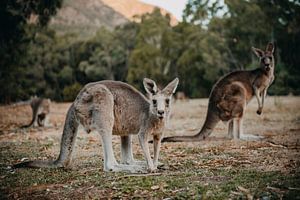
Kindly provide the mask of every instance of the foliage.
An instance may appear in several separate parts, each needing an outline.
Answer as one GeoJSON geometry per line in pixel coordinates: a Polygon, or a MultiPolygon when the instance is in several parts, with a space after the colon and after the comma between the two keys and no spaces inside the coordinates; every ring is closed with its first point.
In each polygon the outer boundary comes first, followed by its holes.
{"type": "Polygon", "coordinates": [[[164,18],[157,8],[153,13],[142,16],[141,22],[136,38],[136,45],[129,58],[129,69],[127,77],[127,80],[131,83],[136,86],[141,86],[141,78],[147,76],[155,78],[158,81],[163,81],[168,77],[170,66],[170,59],[164,56],[163,52],[164,46],[163,42],[165,37],[171,30],[170,22],[169,18],[164,18]]]}
{"type": "Polygon", "coordinates": [[[300,58],[299,60],[300,52],[300,11],[300,5],[298,0],[284,1],[280,1],[256,1],[260,8],[268,17],[268,21],[272,26],[272,30],[271,35],[276,42],[278,47],[277,52],[278,62],[282,64],[282,71],[278,71],[282,77],[280,80],[284,85],[280,86],[286,89],[286,93],[300,94],[300,88],[298,84],[300,80],[300,58]]]}
{"type": "Polygon", "coordinates": [[[75,83],[69,86],[66,86],[63,90],[63,96],[65,101],[74,101],[74,100],[79,92],[82,88],[82,87],[79,83],[75,83]]]}
{"type": "Polygon", "coordinates": [[[299,39],[300,5],[295,1],[290,1],[226,0],[223,4],[221,1],[189,0],[184,11],[183,22],[171,27],[169,16],[162,15],[158,9],[144,15],[140,16],[140,23],[130,22],[111,30],[100,28],[94,36],[88,39],[84,39],[75,34],[57,35],[55,31],[51,30],[45,26],[50,15],[54,15],[56,10],[62,2],[58,0],[46,4],[33,1],[32,7],[22,11],[21,7],[27,5],[24,1],[6,1],[1,6],[1,22],[6,29],[1,34],[1,61],[0,82],[3,87],[0,92],[0,102],[24,100],[34,95],[49,97],[59,101],[74,99],[77,84],[84,85],[89,82],[107,79],[125,81],[142,90],[142,78],[147,77],[155,79],[161,86],[176,76],[180,78],[179,90],[184,91],[189,97],[207,97],[213,84],[222,76],[230,71],[242,69],[252,69],[258,66],[258,61],[251,51],[251,45],[262,49],[270,40],[276,43],[276,77],[275,82],[269,90],[270,94],[282,95],[291,93],[300,94],[298,85],[299,79],[299,39]],[[36,24],[28,24],[32,18],[32,13],[38,16],[36,24]],[[73,88],[74,92],[69,91],[73,88]]]}
{"type": "Polygon", "coordinates": [[[19,83],[14,80],[26,79],[25,70],[19,67],[19,63],[25,57],[27,48],[30,41],[26,33],[26,24],[29,22],[41,27],[46,26],[51,16],[55,14],[57,9],[61,6],[62,0],[48,0],[44,1],[28,0],[3,0],[0,5],[0,24],[1,28],[0,37],[0,85],[3,86],[0,92],[1,97],[0,102],[7,102],[21,98],[23,92],[19,86],[19,83]]]}
{"type": "Polygon", "coordinates": [[[275,42],[277,63],[275,84],[270,89],[271,94],[287,94],[289,93],[300,94],[299,87],[295,86],[299,79],[299,58],[299,49],[300,35],[299,30],[300,14],[300,5],[298,1],[265,1],[251,0],[247,1],[231,0],[226,0],[223,6],[220,1],[211,2],[204,0],[199,1],[193,0],[189,0],[184,13],[184,18],[187,22],[200,24],[204,28],[210,30],[210,32],[219,32],[225,42],[223,47],[226,48],[229,56],[226,59],[228,64],[230,64],[230,70],[238,69],[251,68],[255,67],[257,63],[255,56],[250,54],[250,47],[255,46],[261,48],[269,41],[275,42]]]}

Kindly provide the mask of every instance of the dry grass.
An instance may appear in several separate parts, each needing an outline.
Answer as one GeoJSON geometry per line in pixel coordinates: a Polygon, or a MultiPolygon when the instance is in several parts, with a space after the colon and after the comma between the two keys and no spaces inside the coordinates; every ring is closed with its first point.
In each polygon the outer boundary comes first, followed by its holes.
{"type": "MultiPolygon", "coordinates": [[[[227,127],[221,122],[207,141],[196,143],[169,143],[163,144],[161,154],[161,161],[166,165],[156,173],[149,176],[133,175],[121,173],[103,173],[102,148],[100,138],[96,133],[87,134],[81,129],[79,133],[74,158],[73,168],[65,170],[41,169],[21,169],[12,171],[6,167],[18,162],[23,158],[36,159],[54,158],[58,155],[60,139],[65,116],[69,103],[52,104],[51,122],[56,126],[52,128],[42,128],[21,130],[16,128],[29,122],[31,114],[28,106],[0,106],[0,113],[0,199],[91,199],[114,198],[129,199],[133,198],[184,199],[190,198],[219,199],[249,199],[253,198],[270,199],[300,199],[299,149],[300,133],[300,97],[268,97],[263,116],[256,115],[257,102],[253,100],[248,107],[244,121],[245,133],[264,136],[264,141],[233,141],[226,139],[227,127]]],[[[207,99],[198,99],[175,103],[169,128],[164,135],[195,134],[201,127],[204,121],[207,107],[207,99]]],[[[135,137],[134,144],[135,158],[143,159],[142,152],[135,137]]],[[[117,158],[119,158],[119,138],[115,136],[113,142],[117,158]]]]}

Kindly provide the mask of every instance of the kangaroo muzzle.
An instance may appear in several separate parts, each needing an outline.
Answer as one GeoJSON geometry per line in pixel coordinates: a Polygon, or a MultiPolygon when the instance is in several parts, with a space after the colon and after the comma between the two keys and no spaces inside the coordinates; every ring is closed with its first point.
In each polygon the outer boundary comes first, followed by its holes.
{"type": "Polygon", "coordinates": [[[164,110],[158,110],[157,112],[157,116],[162,119],[163,117],[164,119],[164,112],[165,114],[164,110]]]}
{"type": "Polygon", "coordinates": [[[270,69],[271,69],[269,64],[267,64],[266,66],[265,64],[265,69],[266,71],[270,71],[270,69]]]}

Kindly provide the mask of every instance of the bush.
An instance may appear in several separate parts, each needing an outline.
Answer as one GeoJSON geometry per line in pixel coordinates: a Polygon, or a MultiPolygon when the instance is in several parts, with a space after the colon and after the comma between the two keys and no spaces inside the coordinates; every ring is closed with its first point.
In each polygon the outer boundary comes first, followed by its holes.
{"type": "Polygon", "coordinates": [[[78,83],[75,83],[69,86],[64,87],[63,92],[63,97],[64,101],[74,101],[74,100],[81,89],[82,87],[82,85],[78,83]]]}

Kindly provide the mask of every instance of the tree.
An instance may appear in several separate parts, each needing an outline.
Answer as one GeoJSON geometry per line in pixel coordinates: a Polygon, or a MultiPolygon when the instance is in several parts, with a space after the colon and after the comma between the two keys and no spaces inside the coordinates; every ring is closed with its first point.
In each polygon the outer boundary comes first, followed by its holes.
{"type": "MultiPolygon", "coordinates": [[[[277,65],[276,73],[277,77],[278,89],[280,88],[281,91],[280,94],[284,94],[293,93],[299,95],[300,93],[300,88],[298,84],[300,80],[300,58],[299,60],[300,54],[300,5],[298,0],[282,1],[278,0],[272,1],[258,1],[258,0],[253,2],[257,3],[257,4],[267,17],[268,21],[266,23],[270,24],[272,28],[269,34],[272,39],[276,42],[277,54],[277,62],[279,66],[277,65]]],[[[272,92],[276,93],[276,89],[272,92]]]]}
{"type": "Polygon", "coordinates": [[[123,68],[126,68],[126,62],[128,54],[126,48],[115,34],[114,32],[109,31],[102,27],[93,38],[88,41],[85,50],[89,55],[83,60],[79,64],[79,70],[83,72],[88,80],[89,81],[95,81],[105,79],[115,80],[117,76],[118,77],[122,78],[124,75],[119,74],[124,72],[123,68]]]}
{"type": "Polygon", "coordinates": [[[258,66],[258,61],[251,51],[251,46],[262,48],[270,41],[274,41],[277,47],[276,56],[275,82],[269,90],[271,94],[300,94],[298,85],[299,77],[299,42],[300,4],[295,1],[226,0],[223,4],[219,1],[197,0],[189,0],[184,13],[184,21],[175,26],[171,27],[169,16],[163,16],[158,9],[140,16],[140,23],[134,22],[129,22],[112,30],[101,28],[92,38],[82,39],[73,34],[57,35],[55,31],[51,30],[46,27],[47,22],[59,6],[61,1],[5,1],[1,6],[1,22],[5,28],[0,34],[1,69],[0,74],[0,83],[3,87],[0,91],[0,102],[8,102],[14,100],[26,99],[33,95],[49,97],[58,101],[74,99],[80,88],[88,82],[108,79],[126,81],[142,90],[141,78],[149,77],[162,84],[176,77],[180,77],[180,84],[178,90],[184,91],[189,97],[207,97],[214,83],[223,75],[234,70],[245,69],[251,69],[258,66]]]}
{"type": "Polygon", "coordinates": [[[177,32],[181,39],[177,40],[181,42],[181,49],[177,57],[175,65],[177,69],[179,78],[181,79],[181,87],[180,89],[184,90],[186,94],[192,97],[206,97],[209,95],[210,89],[213,84],[219,77],[222,74],[229,71],[227,62],[225,60],[227,57],[226,50],[224,47],[224,40],[220,37],[218,33],[212,32],[197,25],[192,24],[183,22],[176,27],[174,27],[174,31],[177,32]]]}
{"type": "Polygon", "coordinates": [[[143,15],[141,18],[141,22],[139,26],[135,47],[131,53],[129,59],[129,68],[127,77],[127,81],[137,87],[141,88],[141,78],[146,77],[150,77],[161,83],[167,81],[170,68],[171,61],[167,57],[163,55],[163,43],[165,36],[172,31],[170,24],[170,18],[162,15],[159,9],[155,9],[152,13],[143,15]]]}
{"type": "Polygon", "coordinates": [[[47,97],[57,100],[63,100],[63,90],[66,85],[70,85],[76,82],[75,71],[72,65],[71,46],[75,39],[73,35],[56,36],[55,31],[45,28],[41,29],[37,32],[35,26],[30,28],[34,30],[27,30],[27,37],[30,38],[30,42],[27,47],[27,55],[20,61],[19,65],[23,72],[23,76],[14,81],[19,84],[21,92],[17,95],[23,99],[27,99],[31,96],[35,95],[47,97]]]}
{"type": "Polygon", "coordinates": [[[286,94],[290,92],[297,94],[300,93],[299,87],[297,85],[299,78],[299,48],[300,36],[299,32],[300,12],[300,6],[299,1],[281,1],[277,0],[273,1],[245,0],[225,0],[224,5],[218,0],[213,2],[206,0],[189,0],[184,13],[184,20],[207,29],[209,33],[217,34],[224,41],[223,46],[227,52],[224,54],[223,60],[227,62],[231,70],[242,69],[247,69],[257,67],[258,62],[256,58],[251,52],[251,45],[262,48],[270,41],[275,42],[277,53],[277,60],[275,76],[276,76],[275,83],[270,89],[270,93],[275,94],[286,94]]]}
{"type": "Polygon", "coordinates": [[[20,85],[14,81],[23,76],[24,70],[20,69],[19,63],[25,55],[27,46],[30,42],[26,36],[26,25],[33,22],[38,26],[46,26],[51,16],[55,14],[57,9],[61,6],[62,0],[47,0],[43,1],[31,0],[3,0],[0,5],[0,24],[1,28],[0,37],[0,83],[2,86],[0,93],[0,102],[9,102],[21,98],[19,95],[21,91],[18,89],[20,85]]]}

